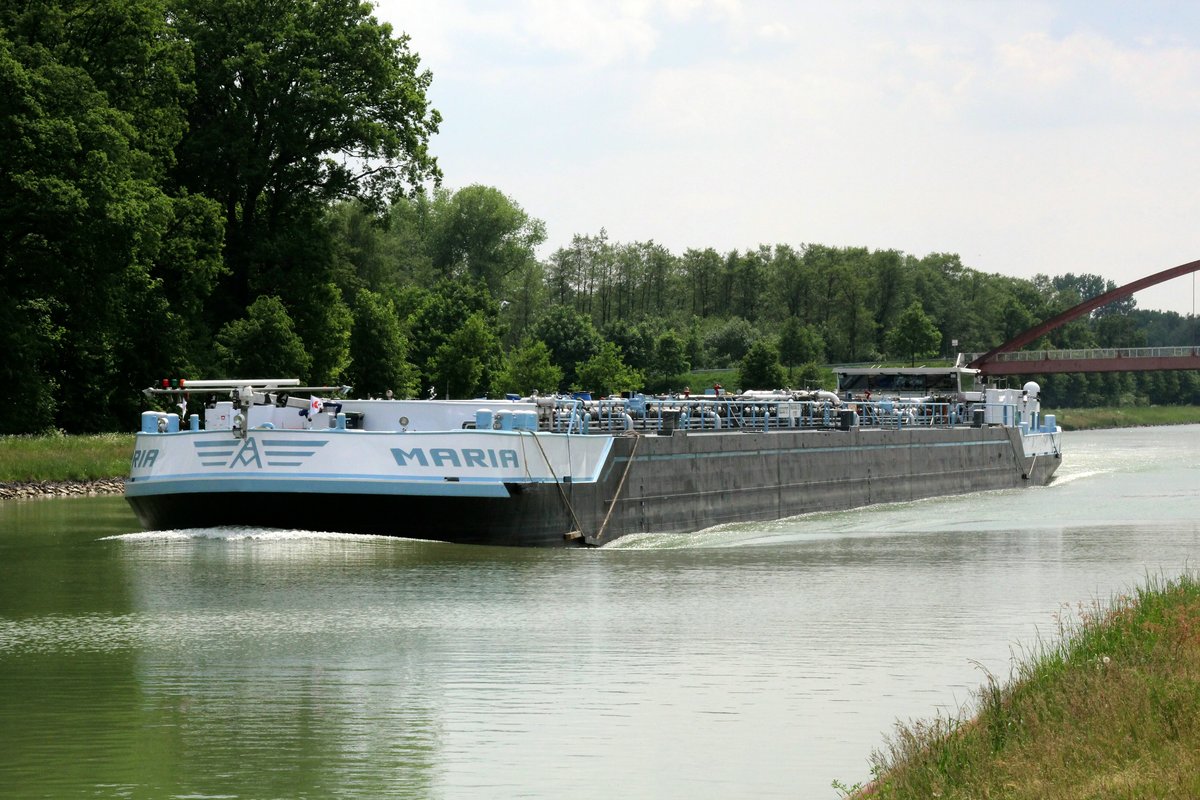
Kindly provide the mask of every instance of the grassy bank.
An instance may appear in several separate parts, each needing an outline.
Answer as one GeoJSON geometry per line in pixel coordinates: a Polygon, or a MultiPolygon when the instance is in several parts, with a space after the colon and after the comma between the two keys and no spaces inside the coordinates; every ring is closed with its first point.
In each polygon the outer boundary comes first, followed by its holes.
{"type": "Polygon", "coordinates": [[[124,476],[128,473],[134,440],[134,434],[87,435],[0,436],[0,482],[97,480],[124,476]]]}
{"type": "Polygon", "coordinates": [[[1200,584],[1193,575],[1174,580],[1154,582],[1106,608],[1094,608],[1062,626],[1058,642],[1040,645],[1015,667],[1006,686],[991,678],[977,693],[973,719],[945,719],[899,727],[885,748],[872,758],[878,781],[856,796],[900,800],[904,798],[1025,798],[1073,800],[1087,798],[1200,798],[1200,584]]]}
{"type": "Polygon", "coordinates": [[[1046,408],[1045,411],[1056,414],[1058,424],[1068,431],[1141,426],[1187,424],[1200,424],[1200,406],[1143,406],[1088,408],[1055,410],[1046,408]]]}

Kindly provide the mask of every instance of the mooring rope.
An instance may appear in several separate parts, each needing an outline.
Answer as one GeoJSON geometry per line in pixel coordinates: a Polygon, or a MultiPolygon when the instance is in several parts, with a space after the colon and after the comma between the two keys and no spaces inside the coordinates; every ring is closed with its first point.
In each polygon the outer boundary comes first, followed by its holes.
{"type": "Polygon", "coordinates": [[[578,533],[583,536],[582,526],[564,489],[561,482],[558,478],[542,444],[538,438],[535,432],[531,432],[535,442],[538,446],[543,456],[543,458],[558,489],[561,498],[573,521],[575,526],[574,531],[567,533],[578,533]]]}
{"type": "Polygon", "coordinates": [[[629,472],[634,460],[642,435],[632,430],[630,432],[634,437],[634,444],[629,455],[626,466],[602,523],[598,531],[592,539],[593,542],[597,542],[603,537],[613,511],[616,506],[629,472]]]}

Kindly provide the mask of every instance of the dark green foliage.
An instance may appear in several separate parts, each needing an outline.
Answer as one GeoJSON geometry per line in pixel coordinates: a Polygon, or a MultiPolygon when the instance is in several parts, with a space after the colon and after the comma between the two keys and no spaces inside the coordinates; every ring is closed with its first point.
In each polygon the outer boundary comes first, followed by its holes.
{"type": "Polygon", "coordinates": [[[532,340],[510,354],[503,370],[496,379],[495,390],[497,394],[517,393],[525,397],[535,391],[541,394],[551,394],[558,390],[562,382],[563,376],[562,370],[551,363],[549,348],[541,340],[532,340]]]}
{"type": "Polygon", "coordinates": [[[227,281],[221,285],[222,309],[240,309],[257,293],[279,293],[286,288],[281,281],[301,278],[298,268],[281,259],[280,250],[293,235],[304,232],[327,202],[353,196],[377,205],[402,189],[440,175],[426,145],[441,120],[424,96],[432,76],[419,70],[419,58],[408,50],[407,40],[370,15],[371,5],[339,0],[280,0],[268,4],[246,0],[180,0],[175,27],[191,43],[196,66],[196,93],[188,111],[188,129],[178,149],[177,183],[217,201],[225,211],[227,281]]]}
{"type": "Polygon", "coordinates": [[[916,358],[935,354],[941,339],[940,334],[933,322],[925,313],[919,302],[914,301],[899,317],[888,338],[889,349],[894,355],[902,357],[914,365],[916,358]]]}
{"type": "Polygon", "coordinates": [[[494,326],[483,312],[475,312],[451,333],[427,361],[426,375],[431,385],[443,399],[457,399],[483,396],[489,391],[502,363],[502,355],[499,337],[494,326]]]}
{"type": "Polygon", "coordinates": [[[759,335],[755,328],[743,318],[735,317],[720,324],[705,337],[704,348],[714,361],[713,366],[726,366],[739,361],[745,356],[759,335]]]}
{"type": "Polygon", "coordinates": [[[296,328],[312,358],[310,381],[323,385],[336,385],[342,382],[351,360],[351,333],[353,317],[337,286],[331,282],[319,283],[300,280],[290,285],[296,328]]]}
{"type": "Polygon", "coordinates": [[[619,350],[613,342],[601,342],[597,353],[586,361],[576,364],[575,372],[577,377],[574,386],[579,389],[592,392],[594,396],[614,395],[624,391],[635,391],[641,389],[645,379],[643,373],[626,365],[621,358],[619,350]]]}
{"type": "Polygon", "coordinates": [[[607,324],[601,331],[603,338],[616,344],[620,350],[623,361],[630,366],[644,372],[653,372],[655,364],[656,343],[663,330],[662,321],[644,320],[631,325],[627,320],[619,320],[607,324]]]}
{"type": "Polygon", "coordinates": [[[685,349],[685,342],[681,336],[673,331],[666,331],[656,340],[653,359],[646,376],[652,391],[677,391],[682,389],[684,384],[684,376],[691,368],[685,349]]]}
{"type": "Polygon", "coordinates": [[[817,330],[812,325],[802,325],[797,317],[792,316],[786,320],[780,334],[779,348],[781,363],[787,366],[790,374],[793,367],[798,364],[818,363],[825,361],[825,343],[817,330]]]}
{"type": "MultiPolygon", "coordinates": [[[[770,366],[781,358],[794,385],[828,380],[816,364],[875,360],[886,350],[912,360],[922,353],[980,352],[1113,285],[1096,274],[1037,276],[1031,281],[977,272],[948,252],[916,257],[893,250],[778,243],[723,253],[706,247],[675,254],[653,241],[614,243],[603,230],[537,259],[545,228],[499,188],[472,184],[455,192],[437,187],[441,173],[427,146],[441,119],[426,97],[432,78],[403,37],[371,16],[372,5],[344,0],[99,0],[85,4],[42,0],[0,5],[0,353],[0,401],[26,410],[0,421],[0,432],[126,430],[136,425],[140,388],[164,376],[221,377],[219,370],[357,385],[363,393],[470,395],[489,389],[549,391],[587,382],[595,389],[679,390],[688,370],[752,365],[760,389],[784,384],[770,366]],[[915,303],[933,327],[906,318],[915,303]]],[[[1035,347],[1078,348],[1200,344],[1200,322],[1177,314],[1140,311],[1126,298],[1043,337],[1035,347]]],[[[1042,377],[1045,405],[1200,403],[1200,378],[1194,373],[1042,377]]]]}
{"type": "Polygon", "coordinates": [[[768,390],[782,388],[784,384],[783,370],[779,362],[779,350],[770,340],[760,339],[753,344],[741,362],[738,374],[739,386],[742,390],[768,390]]]}
{"type": "Polygon", "coordinates": [[[350,353],[351,361],[347,377],[357,396],[383,397],[389,388],[397,398],[407,398],[416,395],[418,384],[417,370],[407,360],[408,344],[393,304],[381,295],[365,289],[358,293],[353,310],[353,322],[350,353]]]}
{"type": "Polygon", "coordinates": [[[424,396],[432,388],[445,398],[447,389],[444,379],[450,378],[452,396],[462,398],[467,388],[472,395],[479,386],[488,386],[489,382],[479,383],[499,370],[502,357],[499,342],[502,335],[499,306],[482,285],[445,280],[423,295],[417,307],[408,320],[410,359],[420,372],[421,391],[424,396]],[[470,377],[469,372],[455,372],[456,368],[448,362],[449,354],[464,345],[467,339],[461,337],[448,349],[443,347],[474,317],[478,317],[477,325],[488,330],[490,338],[486,342],[487,352],[469,353],[469,357],[482,359],[477,376],[470,377]]]}
{"type": "Polygon", "coordinates": [[[22,414],[0,414],[0,434],[43,432],[55,427],[59,387],[57,380],[51,377],[54,354],[64,333],[64,329],[55,324],[48,301],[39,299],[19,300],[10,295],[0,295],[0,352],[5,354],[0,360],[0,397],[8,408],[22,408],[22,414]]]}
{"type": "Polygon", "coordinates": [[[529,332],[530,337],[545,343],[549,349],[551,362],[562,370],[564,385],[572,385],[577,382],[576,365],[589,359],[599,351],[602,340],[589,318],[562,304],[550,307],[542,317],[537,320],[529,332]]]}
{"type": "Polygon", "coordinates": [[[6,400],[39,398],[39,409],[27,417],[29,430],[54,425],[76,431],[106,430],[118,426],[135,412],[137,385],[145,386],[154,373],[184,365],[194,304],[174,309],[169,299],[178,291],[203,302],[204,274],[214,263],[206,257],[220,244],[219,233],[203,223],[211,208],[162,185],[185,120],[182,105],[188,98],[186,45],[168,25],[165,5],[153,0],[109,1],[76,7],[50,2],[0,8],[0,203],[0,322],[7,344],[28,359],[5,369],[10,379],[0,391],[6,400]],[[181,256],[193,261],[202,277],[190,286],[177,281],[181,256]]]}
{"type": "Polygon", "coordinates": [[[284,305],[277,297],[262,296],[249,306],[245,318],[228,323],[217,333],[215,344],[217,358],[224,375],[231,378],[270,378],[297,377],[307,382],[312,364],[312,357],[306,350],[284,305]]]}
{"type": "Polygon", "coordinates": [[[434,267],[447,277],[462,278],[483,283],[494,296],[500,297],[514,275],[518,276],[534,259],[534,249],[545,240],[544,226],[540,220],[532,219],[515,203],[495,188],[473,184],[452,194],[438,193],[439,203],[432,222],[431,253],[434,267]]]}

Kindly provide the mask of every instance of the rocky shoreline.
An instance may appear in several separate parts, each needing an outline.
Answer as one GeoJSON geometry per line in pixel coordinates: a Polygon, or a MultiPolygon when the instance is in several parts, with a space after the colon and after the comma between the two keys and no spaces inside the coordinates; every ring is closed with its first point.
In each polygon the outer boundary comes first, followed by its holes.
{"type": "Polygon", "coordinates": [[[124,477],[94,480],[48,481],[14,482],[0,482],[0,500],[9,499],[22,499],[48,497],[89,496],[115,494],[123,494],[125,481],[124,477]]]}

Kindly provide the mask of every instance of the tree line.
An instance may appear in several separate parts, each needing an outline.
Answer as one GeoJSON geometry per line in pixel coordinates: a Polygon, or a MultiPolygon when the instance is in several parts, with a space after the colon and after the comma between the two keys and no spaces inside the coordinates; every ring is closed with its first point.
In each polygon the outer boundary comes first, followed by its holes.
{"type": "MultiPolygon", "coordinates": [[[[908,361],[987,349],[1033,324],[1113,286],[1098,276],[1070,274],[1026,280],[973,270],[950,252],[916,256],[893,250],[785,243],[723,253],[709,247],[676,253],[656,242],[613,242],[604,230],[579,236],[542,258],[546,227],[498,187],[446,188],[430,145],[442,119],[426,95],[432,79],[405,37],[374,17],[370,4],[347,0],[10,0],[0,6],[0,386],[10,413],[0,417],[1,432],[128,430],[141,409],[140,389],[164,377],[297,377],[310,384],[352,384],[359,395],[463,397],[580,388],[598,392],[682,390],[694,369],[737,368],[734,380],[745,388],[821,382],[826,363],[908,361]]],[[[1047,335],[1046,347],[1136,346],[1192,342],[1196,320],[1169,313],[1139,311],[1129,298],[1047,335]]],[[[1055,376],[1044,378],[1048,405],[1199,401],[1200,383],[1192,372],[1147,375],[1055,376]]]]}

